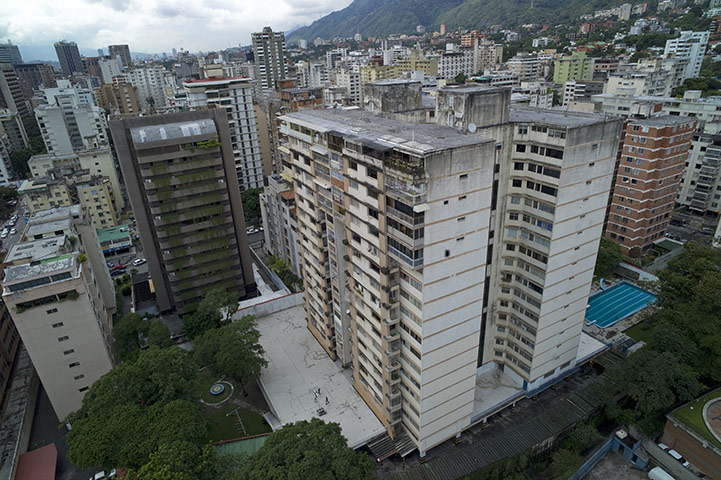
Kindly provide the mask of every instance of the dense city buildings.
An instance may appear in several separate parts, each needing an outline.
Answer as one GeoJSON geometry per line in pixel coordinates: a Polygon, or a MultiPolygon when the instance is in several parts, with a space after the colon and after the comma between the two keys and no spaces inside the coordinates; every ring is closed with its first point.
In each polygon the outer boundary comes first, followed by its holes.
{"type": "Polygon", "coordinates": [[[137,96],[135,87],[130,83],[122,82],[112,84],[102,84],[99,88],[94,91],[98,106],[114,114],[125,114],[130,115],[135,114],[139,114],[141,111],[140,103],[137,96]]]}
{"type": "Polygon", "coordinates": [[[237,182],[241,190],[262,187],[264,176],[270,174],[270,158],[265,162],[269,165],[264,166],[264,160],[259,139],[259,125],[254,107],[253,90],[253,84],[246,78],[212,78],[190,81],[183,84],[186,93],[189,106],[194,109],[205,108],[217,108],[222,110],[226,115],[231,136],[231,143],[236,169],[237,182]]]}
{"type": "Polygon", "coordinates": [[[275,90],[278,85],[278,81],[287,77],[288,71],[286,61],[286,46],[284,32],[275,32],[269,27],[264,27],[262,32],[252,33],[252,41],[256,72],[255,77],[260,83],[263,89],[275,90]]]}
{"type": "Polygon", "coordinates": [[[532,391],[575,364],[619,137],[619,121],[601,116],[510,108],[510,90],[485,87],[441,88],[430,125],[417,82],[386,81],[368,85],[363,101],[383,116],[361,111],[301,111],[281,117],[291,154],[309,329],[331,357],[353,366],[356,389],[393,436],[405,431],[422,453],[467,428],[483,410],[475,401],[476,371],[500,369],[519,390],[532,391]]]}
{"type": "Polygon", "coordinates": [[[2,284],[4,304],[9,311],[58,418],[63,419],[80,407],[82,399],[93,383],[112,368],[113,362],[110,347],[113,314],[115,310],[115,292],[94,228],[78,205],[35,212],[29,221],[25,234],[27,240],[12,247],[7,254],[2,284]]]}
{"type": "MultiPolygon", "coordinates": [[[[655,240],[665,237],[683,174],[696,124],[694,119],[678,116],[661,116],[648,118],[632,118],[626,123],[625,134],[618,163],[606,221],[605,235],[620,244],[626,253],[639,254],[649,249],[655,240]]],[[[705,200],[714,194],[709,183],[703,191],[699,190],[699,198],[705,200]]]]}
{"type": "Polygon", "coordinates": [[[0,63],[9,63],[15,66],[23,63],[23,60],[19,50],[18,46],[11,43],[0,43],[0,63]]]}
{"type": "Polygon", "coordinates": [[[175,310],[182,315],[194,311],[205,293],[214,288],[223,288],[243,298],[255,296],[256,288],[251,265],[232,143],[226,110],[218,108],[181,113],[110,120],[110,126],[119,161],[154,285],[159,311],[175,310]]]}
{"type": "Polygon", "coordinates": [[[32,114],[28,107],[23,94],[23,88],[19,78],[12,64],[8,63],[0,63],[0,109],[6,109],[19,114],[23,119],[32,114]]]}
{"type": "Polygon", "coordinates": [[[55,88],[57,85],[52,66],[44,63],[24,63],[19,65],[15,65],[14,68],[17,74],[25,100],[30,100],[36,91],[42,88],[55,88]]]}
{"type": "Polygon", "coordinates": [[[667,40],[664,51],[664,57],[669,58],[683,59],[688,61],[682,79],[695,78],[699,76],[704,56],[709,38],[709,32],[704,32],[682,31],[678,38],[667,40]]]}
{"type": "Polygon", "coordinates": [[[119,57],[123,66],[128,67],[132,66],[132,60],[130,50],[128,45],[109,45],[108,49],[110,58],[114,58],[119,57]]]}
{"type": "Polygon", "coordinates": [[[54,44],[54,45],[58,60],[60,64],[62,72],[65,77],[69,77],[77,73],[84,73],[87,71],[81,59],[78,47],[75,42],[61,41],[54,44]]]}

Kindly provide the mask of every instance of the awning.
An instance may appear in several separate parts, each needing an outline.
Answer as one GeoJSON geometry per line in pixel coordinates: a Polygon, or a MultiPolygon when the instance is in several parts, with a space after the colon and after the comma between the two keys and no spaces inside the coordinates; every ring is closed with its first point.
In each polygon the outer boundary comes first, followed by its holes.
{"type": "Polygon", "coordinates": [[[421,204],[420,204],[413,206],[413,211],[417,213],[428,211],[431,208],[425,203],[421,204]]]}

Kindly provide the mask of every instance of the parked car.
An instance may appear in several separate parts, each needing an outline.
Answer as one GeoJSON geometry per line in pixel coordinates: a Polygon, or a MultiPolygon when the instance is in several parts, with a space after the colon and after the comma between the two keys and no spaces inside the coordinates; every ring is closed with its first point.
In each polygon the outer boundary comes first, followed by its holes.
{"type": "Polygon", "coordinates": [[[107,266],[110,268],[111,268],[115,265],[113,263],[108,261],[107,263],[106,261],[107,266]]]}
{"type": "Polygon", "coordinates": [[[144,258],[138,258],[134,260],[133,263],[134,266],[138,266],[146,263],[148,261],[144,258]]]}
{"type": "Polygon", "coordinates": [[[111,271],[112,271],[121,270],[119,269],[125,270],[127,266],[127,264],[118,264],[111,267],[111,271]]]}
{"type": "Polygon", "coordinates": [[[5,229],[0,234],[0,238],[4,239],[5,238],[8,236],[9,232],[9,230],[5,229]]]}
{"type": "Polygon", "coordinates": [[[126,273],[126,269],[122,268],[124,269],[115,269],[110,272],[111,276],[118,276],[122,275],[126,273]]]}
{"type": "Polygon", "coordinates": [[[686,461],[684,457],[674,449],[670,449],[672,450],[668,450],[668,454],[681,463],[684,467],[687,467],[691,464],[687,461],[686,461]]]}
{"type": "Polygon", "coordinates": [[[17,232],[16,228],[12,227],[14,228],[11,228],[9,233],[13,235],[17,233],[17,232]]]}

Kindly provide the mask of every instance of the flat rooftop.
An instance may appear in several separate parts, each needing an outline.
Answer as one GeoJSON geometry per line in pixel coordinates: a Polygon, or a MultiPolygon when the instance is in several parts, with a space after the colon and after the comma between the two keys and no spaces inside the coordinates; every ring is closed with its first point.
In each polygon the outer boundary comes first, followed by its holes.
{"type": "Polygon", "coordinates": [[[61,219],[76,217],[82,215],[82,210],[81,206],[76,204],[77,205],[68,206],[36,211],[32,216],[29,223],[33,223],[46,222],[61,219]]]}
{"type": "Polygon", "coordinates": [[[101,229],[97,229],[97,235],[100,243],[117,240],[130,239],[131,235],[129,225],[122,224],[115,226],[101,229]]]}
{"type": "Polygon", "coordinates": [[[5,258],[5,262],[11,262],[23,259],[30,259],[33,261],[37,261],[56,257],[60,255],[66,240],[66,236],[62,235],[55,237],[31,241],[15,244],[10,250],[5,258]]]}
{"type": "MultiPolygon", "coordinates": [[[[55,273],[59,273],[70,269],[74,270],[77,264],[75,258],[76,253],[72,253],[66,255],[42,261],[38,264],[26,264],[8,267],[4,271],[4,275],[3,287],[6,289],[15,283],[38,277],[47,277],[55,273]]],[[[43,286],[39,282],[36,286],[43,286]]]]}
{"type": "Polygon", "coordinates": [[[545,124],[550,126],[570,128],[586,126],[601,123],[608,121],[608,117],[602,114],[584,113],[558,109],[543,109],[537,108],[514,105],[510,108],[509,121],[519,123],[526,122],[540,124],[545,124]]]}
{"type": "Polygon", "coordinates": [[[389,149],[394,148],[409,150],[416,153],[425,154],[448,149],[485,143],[492,140],[476,135],[466,135],[453,128],[431,124],[416,124],[404,122],[378,116],[363,110],[323,109],[325,110],[305,110],[289,113],[280,118],[307,126],[314,129],[329,132],[337,132],[347,138],[368,143],[389,149]]]}
{"type": "Polygon", "coordinates": [[[665,115],[665,116],[642,118],[632,118],[628,121],[633,124],[643,125],[657,127],[662,127],[683,124],[692,123],[696,120],[692,118],[676,115],[665,115]]]}
{"type": "Polygon", "coordinates": [[[39,222],[30,221],[25,233],[25,238],[32,239],[37,235],[42,235],[46,233],[65,231],[69,230],[71,226],[71,222],[69,218],[61,219],[39,222]]]}
{"type": "Polygon", "coordinates": [[[338,422],[349,445],[354,448],[360,447],[373,438],[385,432],[385,428],[356,391],[352,384],[352,371],[331,360],[307,328],[305,311],[302,306],[297,306],[260,318],[256,324],[261,334],[260,342],[266,352],[268,366],[262,371],[259,383],[272,412],[282,424],[318,417],[327,422],[338,422]],[[319,417],[318,411],[322,407],[327,413],[319,417]],[[316,397],[312,391],[319,389],[321,393],[316,397]]]}
{"type": "Polygon", "coordinates": [[[208,134],[217,134],[217,132],[214,121],[209,118],[155,125],[148,125],[130,128],[132,139],[134,144],[138,144],[173,139],[180,139],[184,137],[208,134]]]}

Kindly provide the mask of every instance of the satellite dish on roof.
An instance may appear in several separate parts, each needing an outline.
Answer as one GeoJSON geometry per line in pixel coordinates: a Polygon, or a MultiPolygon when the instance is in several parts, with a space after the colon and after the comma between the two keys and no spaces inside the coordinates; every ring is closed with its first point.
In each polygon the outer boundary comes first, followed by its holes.
{"type": "Polygon", "coordinates": [[[475,133],[477,129],[477,127],[475,123],[470,123],[468,126],[468,131],[471,133],[475,133]]]}

